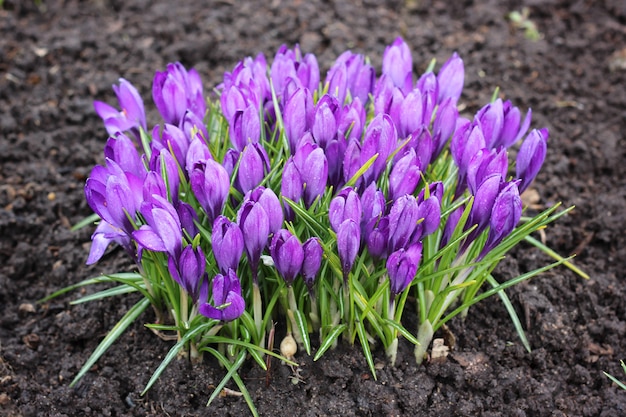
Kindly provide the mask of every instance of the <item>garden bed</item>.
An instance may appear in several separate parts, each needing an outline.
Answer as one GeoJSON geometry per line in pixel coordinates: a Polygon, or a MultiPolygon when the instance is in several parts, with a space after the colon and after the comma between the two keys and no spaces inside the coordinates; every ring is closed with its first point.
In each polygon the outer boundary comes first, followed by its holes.
{"type": "MultiPolygon", "coordinates": [[[[526,353],[501,302],[496,297],[473,307],[467,320],[454,319],[448,328],[457,341],[447,359],[416,366],[410,344],[401,340],[396,368],[388,366],[383,349],[374,350],[378,380],[374,380],[358,347],[341,346],[316,362],[302,353],[297,356],[302,381],[294,385],[290,368],[275,362],[268,374],[250,361],[241,374],[261,415],[277,415],[288,409],[301,415],[620,416],[626,414],[626,393],[613,386],[602,371],[624,378],[618,361],[626,356],[626,86],[626,8],[621,0],[531,2],[528,19],[540,36],[536,40],[506,16],[521,6],[499,1],[465,2],[416,1],[284,2],[188,2],[175,6],[166,1],[4,1],[0,24],[0,415],[132,415],[246,415],[246,401],[235,395],[220,396],[207,411],[206,400],[225,373],[213,360],[196,365],[175,360],[145,397],[139,394],[171,346],[141,325],[155,318],[146,312],[73,389],[68,385],[101,339],[137,299],[130,297],[69,306],[76,293],[38,305],[37,300],[63,287],[100,273],[125,270],[133,266],[121,249],[112,250],[97,266],[85,267],[92,228],[71,232],[70,227],[90,213],[83,194],[83,184],[92,167],[101,162],[106,133],[92,105],[94,99],[115,103],[111,85],[122,76],[134,84],[149,104],[152,75],[174,60],[199,70],[208,92],[239,59],[263,51],[269,58],[280,45],[299,43],[303,51],[316,53],[323,72],[345,48],[368,55],[379,72],[385,45],[402,35],[412,50],[416,73],[423,73],[433,57],[441,63],[458,50],[467,68],[462,111],[471,117],[499,85],[501,95],[523,109],[533,107],[533,127],[549,127],[548,159],[534,184],[533,208],[540,209],[559,201],[577,208],[545,231],[546,243],[563,255],[578,253],[575,263],[592,277],[588,282],[562,266],[508,291],[534,351],[526,353]]],[[[530,245],[521,245],[497,269],[496,278],[505,279],[547,264],[551,260],[530,245]]]]}

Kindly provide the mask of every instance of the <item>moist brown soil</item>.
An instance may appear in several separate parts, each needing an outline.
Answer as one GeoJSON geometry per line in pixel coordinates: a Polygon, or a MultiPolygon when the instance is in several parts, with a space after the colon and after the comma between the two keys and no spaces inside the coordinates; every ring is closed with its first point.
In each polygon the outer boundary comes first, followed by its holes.
{"type": "MultiPolygon", "coordinates": [[[[401,34],[412,49],[417,74],[423,72],[433,56],[441,62],[457,50],[466,64],[466,87],[462,99],[468,116],[489,100],[495,86],[519,107],[533,107],[534,127],[550,127],[548,160],[534,185],[542,208],[560,201],[577,209],[544,231],[547,243],[562,254],[577,253],[576,264],[592,276],[588,282],[562,266],[508,291],[534,349],[529,354],[522,346],[501,302],[496,297],[471,309],[467,320],[454,319],[449,327],[457,342],[446,361],[416,366],[409,343],[401,342],[397,367],[388,367],[381,349],[374,350],[379,379],[374,381],[358,347],[341,346],[317,362],[300,354],[302,382],[293,385],[289,368],[273,363],[268,386],[266,374],[251,362],[240,372],[261,415],[626,416],[626,395],[603,376],[603,370],[625,379],[618,362],[626,357],[626,4],[622,0],[524,1],[542,38],[533,42],[505,16],[523,7],[512,1],[280,1],[235,1],[183,2],[136,0],[5,0],[0,22],[0,415],[37,416],[248,415],[245,400],[236,396],[219,397],[207,410],[204,403],[225,372],[210,359],[197,366],[176,360],[146,396],[139,395],[170,346],[142,326],[154,318],[146,312],[73,389],[68,385],[103,336],[137,299],[130,297],[69,306],[76,293],[39,305],[37,300],[63,287],[99,273],[127,270],[131,264],[120,250],[113,250],[94,267],[85,267],[92,228],[72,232],[69,227],[91,213],[83,197],[83,183],[92,166],[101,162],[106,133],[92,106],[93,99],[116,103],[111,87],[122,76],[136,85],[149,104],[153,72],[176,60],[199,69],[209,90],[240,58],[263,51],[269,59],[280,44],[300,44],[304,51],[317,53],[322,69],[328,69],[333,59],[348,48],[369,55],[378,69],[385,46],[401,34]]],[[[526,245],[515,250],[496,271],[501,280],[546,264],[551,260],[534,248],[526,245]]]]}

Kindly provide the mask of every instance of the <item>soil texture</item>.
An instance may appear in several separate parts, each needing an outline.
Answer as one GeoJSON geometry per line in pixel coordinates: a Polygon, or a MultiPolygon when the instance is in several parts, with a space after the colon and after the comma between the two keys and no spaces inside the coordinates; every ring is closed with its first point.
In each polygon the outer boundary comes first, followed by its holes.
{"type": "MultiPolygon", "coordinates": [[[[577,208],[545,231],[545,241],[561,254],[578,253],[575,263],[592,277],[587,282],[563,266],[508,291],[533,348],[529,354],[522,346],[502,303],[495,298],[474,306],[466,320],[455,319],[449,327],[457,342],[446,360],[416,367],[410,345],[401,341],[397,367],[388,367],[382,349],[375,350],[378,380],[373,379],[358,347],[341,346],[315,363],[305,355],[298,356],[303,382],[293,384],[290,369],[275,362],[269,375],[250,362],[241,373],[261,415],[344,416],[626,416],[626,395],[603,375],[603,370],[626,380],[618,361],[626,357],[626,54],[626,4],[621,0],[472,1],[406,0],[217,1],[115,0],[5,0],[0,12],[0,416],[134,416],[249,415],[244,399],[233,395],[220,396],[207,410],[206,400],[225,372],[211,360],[193,366],[181,360],[172,364],[145,397],[139,394],[170,347],[141,325],[152,319],[148,313],[130,329],[73,389],[68,385],[98,343],[137,299],[130,297],[69,306],[76,293],[38,305],[37,300],[63,287],[100,273],[128,270],[130,262],[120,250],[112,250],[97,266],[85,267],[92,228],[72,232],[69,227],[90,214],[83,193],[84,182],[93,165],[101,163],[106,132],[92,105],[93,99],[116,103],[111,86],[122,76],[137,86],[156,121],[150,94],[153,74],[175,60],[200,71],[208,92],[239,59],[262,52],[270,59],[281,44],[300,44],[303,51],[316,53],[323,72],[346,48],[369,56],[379,71],[384,47],[401,35],[411,47],[416,73],[422,74],[433,57],[441,64],[456,50],[465,62],[464,112],[471,115],[491,98],[495,86],[519,108],[533,107],[533,126],[551,129],[547,162],[534,184],[538,209],[559,201],[577,208]],[[514,24],[506,15],[527,6],[528,18],[514,24]],[[536,41],[522,26],[534,26],[536,41]]],[[[550,259],[529,245],[516,249],[495,272],[501,280],[547,264],[550,259]]]]}

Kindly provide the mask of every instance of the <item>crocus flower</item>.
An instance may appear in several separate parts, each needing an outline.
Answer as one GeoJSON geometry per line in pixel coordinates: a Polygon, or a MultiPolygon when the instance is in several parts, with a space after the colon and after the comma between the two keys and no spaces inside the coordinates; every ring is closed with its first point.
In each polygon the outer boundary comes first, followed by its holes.
{"type": "Polygon", "coordinates": [[[516,167],[516,176],[521,179],[519,190],[521,194],[527,188],[537,175],[545,159],[547,148],[547,142],[549,134],[547,129],[542,129],[538,130],[534,129],[527,137],[522,144],[517,156],[516,167]]]}
{"type": "Polygon", "coordinates": [[[260,186],[252,190],[246,194],[244,200],[248,200],[259,203],[263,208],[267,215],[269,220],[269,233],[275,233],[282,228],[284,219],[280,201],[272,189],[260,186]]]}
{"type": "Polygon", "coordinates": [[[385,210],[385,206],[386,202],[383,193],[377,187],[375,182],[372,182],[365,190],[361,196],[361,200],[363,213],[361,225],[362,238],[367,241],[371,232],[380,218],[383,214],[385,210]]]}
{"type": "MultiPolygon", "coordinates": [[[[225,275],[219,274],[213,278],[212,294],[214,306],[206,302],[199,305],[199,312],[206,317],[224,322],[228,322],[239,318],[245,309],[245,302],[241,294],[241,285],[239,279],[233,270],[229,270],[225,275]]],[[[201,296],[201,300],[206,298],[201,296]]]]}
{"type": "Polygon", "coordinates": [[[260,139],[261,131],[259,112],[258,108],[253,105],[249,105],[243,110],[239,110],[235,112],[230,128],[230,139],[234,148],[241,152],[249,144],[258,143],[260,139]]]}
{"type": "Polygon", "coordinates": [[[390,253],[401,248],[406,248],[415,229],[419,219],[418,206],[417,202],[414,196],[410,195],[405,195],[398,198],[393,204],[389,213],[389,247],[390,253]]]}
{"type": "Polygon", "coordinates": [[[499,140],[503,126],[504,118],[502,99],[496,99],[495,101],[488,104],[479,110],[474,119],[480,123],[482,132],[485,139],[485,146],[491,150],[499,140]]]}
{"type": "Polygon", "coordinates": [[[389,234],[389,218],[386,216],[382,216],[379,220],[375,227],[371,230],[366,238],[368,251],[374,259],[381,259],[387,257],[389,234]]]}
{"type": "Polygon", "coordinates": [[[288,286],[292,284],[296,276],[300,273],[304,260],[304,251],[302,245],[297,237],[293,236],[287,229],[280,229],[272,238],[269,249],[273,260],[277,270],[288,286]]]}
{"type": "Polygon", "coordinates": [[[168,259],[168,269],[172,277],[191,297],[194,303],[198,303],[201,282],[206,278],[205,272],[206,264],[205,256],[200,247],[194,249],[191,245],[187,245],[182,251],[178,259],[171,256],[168,259]]]}
{"type": "Polygon", "coordinates": [[[210,159],[204,162],[196,165],[191,174],[190,179],[191,188],[195,196],[207,215],[211,223],[222,211],[230,190],[230,179],[226,169],[214,160],[210,159]]]}
{"type": "Polygon", "coordinates": [[[158,124],[154,127],[152,132],[153,144],[158,144],[157,149],[165,149],[172,153],[180,167],[184,167],[186,162],[187,153],[189,148],[189,140],[184,131],[173,125],[165,124],[162,130],[158,124]]]}
{"type": "Polygon", "coordinates": [[[311,127],[311,131],[316,143],[323,149],[325,149],[328,143],[336,137],[337,133],[337,122],[335,114],[339,106],[336,98],[326,93],[318,102],[314,112],[314,118],[311,127]]]}
{"type": "Polygon", "coordinates": [[[457,107],[454,101],[450,97],[442,102],[439,106],[434,119],[432,132],[433,150],[430,163],[432,162],[438,157],[453,134],[456,126],[456,122],[459,116],[457,107]]]}
{"type": "Polygon", "coordinates": [[[122,132],[117,132],[107,140],[104,150],[105,157],[113,161],[125,172],[131,173],[140,179],[145,177],[146,173],[146,169],[141,159],[134,143],[122,132]]]}
{"type": "Polygon", "coordinates": [[[113,227],[121,230],[130,235],[134,229],[130,219],[134,219],[136,212],[140,206],[142,186],[141,181],[133,175],[125,172],[112,160],[108,159],[106,167],[96,166],[87,180],[85,186],[85,194],[87,202],[94,212],[113,227]]]}
{"type": "Polygon", "coordinates": [[[410,148],[408,152],[398,161],[394,165],[389,176],[389,200],[394,201],[399,197],[408,194],[412,194],[420,180],[420,175],[421,173],[417,165],[416,154],[414,149],[410,148]]]}
{"type": "Polygon", "coordinates": [[[475,195],[478,188],[484,179],[493,174],[500,174],[503,181],[506,177],[508,169],[508,156],[505,148],[502,147],[497,150],[484,148],[478,151],[471,159],[467,169],[467,183],[471,194],[475,195]]]}
{"type": "Polygon", "coordinates": [[[374,85],[375,77],[375,71],[373,67],[365,62],[364,57],[359,54],[355,54],[350,51],[344,51],[336,60],[327,75],[326,81],[329,85],[329,93],[334,94],[337,89],[336,85],[339,78],[343,78],[346,85],[343,96],[336,96],[342,104],[346,95],[345,93],[349,90],[353,99],[358,98],[363,104],[367,101],[374,85]],[[345,75],[338,76],[337,73],[343,73],[345,70],[345,75]]]}
{"type": "Polygon", "coordinates": [[[493,249],[507,236],[511,233],[521,218],[522,210],[522,201],[519,194],[518,181],[511,181],[503,188],[495,200],[492,211],[489,224],[490,227],[486,241],[482,251],[478,258],[480,260],[493,249]]]}
{"type": "Polygon", "coordinates": [[[425,237],[435,232],[439,227],[441,219],[441,207],[439,199],[434,195],[432,195],[423,201],[418,203],[418,222],[411,238],[411,242],[419,242],[425,237]]]}
{"type": "Polygon", "coordinates": [[[389,75],[395,86],[399,88],[405,94],[411,90],[412,84],[412,59],[410,50],[408,46],[401,37],[397,37],[391,45],[386,48],[383,57],[382,73],[389,75]]]}
{"type": "Polygon", "coordinates": [[[178,214],[170,202],[158,195],[153,195],[152,199],[144,202],[140,210],[147,223],[132,233],[133,238],[137,241],[139,248],[139,252],[144,249],[159,252],[166,252],[171,256],[177,259],[180,255],[182,248],[182,228],[178,214]]]}
{"type": "Polygon", "coordinates": [[[187,71],[180,62],[168,64],[166,71],[161,72],[157,71],[154,77],[152,91],[153,99],[158,110],[165,122],[175,125],[179,125],[183,118],[187,109],[196,114],[201,119],[205,116],[206,104],[203,96],[202,83],[198,73],[193,69],[187,71]]]}
{"type": "Polygon", "coordinates": [[[301,270],[302,277],[308,289],[311,291],[318,272],[321,266],[323,251],[318,238],[313,237],[305,241],[302,246],[304,253],[304,257],[301,270]]]}
{"type": "Polygon", "coordinates": [[[210,138],[209,137],[206,125],[202,120],[202,118],[197,115],[193,112],[189,110],[187,110],[184,115],[182,120],[180,124],[180,128],[185,134],[189,141],[191,142],[196,135],[199,135],[200,139],[204,141],[205,143],[209,143],[210,138]],[[193,135],[194,130],[197,134],[193,135]]]}
{"type": "Polygon", "coordinates": [[[443,64],[437,76],[438,88],[439,86],[437,103],[442,104],[446,99],[450,98],[455,104],[460,97],[463,88],[464,80],[464,67],[463,62],[456,52],[443,64]]]}
{"type": "Polygon", "coordinates": [[[242,232],[238,225],[224,216],[220,215],[214,220],[211,238],[211,242],[214,256],[221,273],[226,274],[229,269],[236,271],[243,253],[244,247],[244,240],[242,232]]]}
{"type": "Polygon", "coordinates": [[[304,134],[310,127],[313,117],[313,112],[314,108],[312,95],[308,89],[303,88],[299,88],[285,101],[285,108],[283,112],[283,118],[286,136],[290,146],[291,155],[295,153],[299,143],[304,134]]]}
{"type": "Polygon", "coordinates": [[[174,202],[178,201],[179,195],[179,191],[180,179],[177,162],[169,151],[164,148],[159,148],[158,142],[154,141],[151,143],[152,147],[152,154],[149,163],[149,168],[163,177],[168,193],[170,200],[174,202]]]}
{"type": "Polygon", "coordinates": [[[360,155],[360,166],[362,166],[377,153],[378,155],[372,166],[363,174],[363,180],[367,185],[372,181],[377,181],[387,165],[387,159],[397,146],[398,136],[392,120],[388,115],[380,114],[374,117],[366,129],[360,155]]]}
{"type": "Polygon", "coordinates": [[[466,230],[477,224],[477,228],[467,237],[466,241],[465,248],[478,236],[485,230],[489,223],[494,203],[496,198],[500,192],[502,186],[503,180],[500,174],[493,174],[484,180],[478,188],[474,197],[474,201],[465,227],[466,230]]]}
{"type": "Polygon", "coordinates": [[[131,83],[124,79],[119,78],[120,86],[113,85],[121,111],[101,101],[94,101],[94,107],[97,114],[103,119],[106,130],[112,136],[118,132],[133,131],[139,140],[139,128],[146,130],[147,128],[144,105],[140,95],[136,89],[131,83]]]}
{"type": "Polygon", "coordinates": [[[356,259],[360,245],[360,229],[358,223],[351,218],[347,218],[338,226],[337,235],[337,248],[345,284],[346,283],[350,271],[356,259]]]}
{"type": "Polygon", "coordinates": [[[204,164],[208,159],[213,159],[211,154],[205,141],[196,135],[192,140],[189,145],[185,162],[186,171],[188,176],[191,177],[191,173],[194,169],[196,167],[196,163],[204,164]]]}
{"type": "Polygon", "coordinates": [[[103,256],[106,249],[111,242],[116,243],[125,249],[125,250],[130,256],[134,258],[134,249],[132,244],[130,235],[119,228],[113,226],[102,219],[91,237],[92,243],[86,264],[91,265],[98,261],[103,256]]]}
{"type": "Polygon", "coordinates": [[[422,255],[422,243],[414,243],[406,249],[402,248],[390,254],[386,262],[386,266],[390,282],[390,291],[395,296],[403,292],[415,278],[422,255]]]}
{"type": "Polygon", "coordinates": [[[508,100],[503,103],[503,109],[504,115],[503,126],[500,137],[497,143],[495,143],[494,147],[501,146],[507,148],[514,144],[526,134],[530,125],[532,117],[532,110],[529,108],[523,121],[520,126],[521,115],[520,111],[517,107],[513,106],[509,100],[508,100]]]}
{"type": "Polygon", "coordinates": [[[424,123],[430,124],[430,120],[423,120],[423,100],[421,92],[419,89],[412,89],[404,98],[398,110],[399,110],[398,118],[396,120],[396,127],[400,138],[405,138],[420,127],[424,123]]]}
{"type": "MultiPolygon", "coordinates": [[[[303,187],[301,175],[293,160],[293,157],[289,157],[283,169],[281,185],[281,196],[297,203],[301,199],[303,192],[303,187]]],[[[283,203],[285,214],[285,218],[289,221],[293,220],[294,214],[289,204],[285,200],[283,203]]]]}
{"type": "MultiPolygon", "coordinates": [[[[301,193],[304,198],[304,201],[307,208],[311,206],[317,197],[323,194],[325,190],[328,178],[328,161],[323,150],[314,143],[307,140],[308,136],[305,136],[298,146],[292,161],[300,177],[300,181],[302,188],[301,193]]],[[[295,179],[294,187],[298,185],[295,179]]],[[[297,195],[297,190],[294,190],[294,195],[297,195]]],[[[293,171],[288,174],[294,175],[293,171]]]]}
{"type": "Polygon", "coordinates": [[[360,199],[358,195],[353,188],[349,187],[342,190],[336,197],[332,199],[329,208],[329,218],[332,228],[338,234],[340,225],[346,220],[351,219],[358,225],[360,224],[362,216],[362,207],[360,199]]]}
{"type": "Polygon", "coordinates": [[[465,189],[467,185],[466,180],[467,170],[471,160],[477,152],[485,147],[485,139],[479,123],[469,123],[461,125],[455,132],[451,142],[450,148],[452,156],[458,168],[458,181],[455,196],[459,196],[465,189]]]}
{"type": "Polygon", "coordinates": [[[267,153],[260,143],[250,143],[246,145],[241,153],[237,175],[237,185],[240,192],[244,194],[259,185],[264,178],[270,167],[267,153]]]}
{"type": "Polygon", "coordinates": [[[421,92],[422,98],[422,110],[423,110],[421,119],[424,125],[429,125],[433,115],[433,113],[437,104],[438,92],[439,88],[438,85],[437,78],[433,72],[425,72],[418,80],[415,87],[421,92]]]}
{"type": "Polygon", "coordinates": [[[441,248],[445,247],[450,241],[464,211],[465,207],[461,206],[449,214],[445,224],[440,243],[441,248]]]}
{"type": "Polygon", "coordinates": [[[258,270],[258,264],[263,250],[267,244],[270,232],[270,220],[265,210],[261,204],[247,199],[242,205],[237,214],[237,222],[242,232],[244,239],[244,244],[249,263],[252,270],[253,277],[256,281],[256,274],[258,270]]]}

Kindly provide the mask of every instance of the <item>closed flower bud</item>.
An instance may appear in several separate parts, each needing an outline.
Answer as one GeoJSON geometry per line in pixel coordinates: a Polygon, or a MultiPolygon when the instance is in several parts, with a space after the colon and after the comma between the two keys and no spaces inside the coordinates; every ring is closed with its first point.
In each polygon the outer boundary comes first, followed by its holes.
{"type": "Polygon", "coordinates": [[[420,180],[420,171],[417,165],[415,149],[410,148],[406,154],[395,163],[389,176],[389,200],[393,201],[402,196],[408,194],[413,194],[420,180]]]}
{"type": "Polygon", "coordinates": [[[270,246],[270,253],[277,270],[288,286],[292,284],[295,278],[300,272],[304,259],[304,251],[302,245],[297,237],[293,236],[287,229],[281,229],[274,234],[270,246]]]}
{"type": "Polygon", "coordinates": [[[263,208],[267,215],[269,220],[269,229],[270,233],[275,233],[282,228],[284,219],[282,209],[278,198],[272,189],[260,186],[246,194],[245,199],[248,200],[259,203],[263,208]]]}
{"type": "Polygon", "coordinates": [[[236,271],[243,253],[244,247],[244,240],[242,232],[238,225],[224,216],[220,215],[214,220],[212,230],[211,241],[214,257],[221,273],[225,274],[230,269],[236,271]]]}
{"type": "Polygon", "coordinates": [[[157,72],[153,80],[153,86],[152,93],[155,104],[165,122],[175,125],[179,125],[183,118],[186,111],[189,110],[196,114],[199,118],[203,118],[206,110],[206,104],[203,96],[202,87],[202,83],[198,74],[194,69],[188,71],[179,63],[167,64],[167,70],[163,72],[157,72]]]}
{"type": "Polygon", "coordinates": [[[304,253],[304,257],[301,271],[304,282],[309,289],[312,289],[314,282],[321,266],[323,251],[318,238],[313,237],[304,242],[302,246],[304,253]]]}
{"type": "Polygon", "coordinates": [[[348,218],[339,225],[337,233],[337,248],[340,261],[344,278],[346,282],[349,273],[356,259],[360,246],[360,229],[357,222],[350,218],[348,218]]]}
{"type": "Polygon", "coordinates": [[[417,225],[419,219],[418,206],[415,197],[408,195],[404,195],[397,199],[392,206],[389,215],[389,251],[392,252],[408,246],[411,237],[417,225]]]}
{"type": "Polygon", "coordinates": [[[391,45],[386,48],[383,57],[382,73],[389,75],[395,86],[401,90],[406,94],[411,90],[412,84],[412,60],[411,53],[408,46],[401,37],[398,37],[391,45]]]}
{"type": "Polygon", "coordinates": [[[512,181],[507,184],[498,195],[494,202],[489,224],[490,229],[484,246],[478,259],[481,259],[501,242],[507,236],[511,233],[521,218],[522,210],[522,201],[519,194],[518,181],[512,181]]]}
{"type": "Polygon", "coordinates": [[[222,211],[230,190],[230,179],[224,167],[210,158],[195,168],[190,177],[191,188],[195,196],[207,215],[211,223],[222,211]]]}
{"type": "Polygon", "coordinates": [[[547,150],[548,130],[544,129],[536,130],[535,128],[527,137],[522,144],[518,153],[516,165],[516,177],[522,180],[519,185],[519,190],[521,194],[532,182],[538,173],[545,159],[547,150]]]}
{"type": "Polygon", "coordinates": [[[390,254],[386,262],[386,266],[390,282],[390,290],[393,295],[398,295],[406,289],[414,279],[418,269],[422,254],[422,243],[415,243],[406,249],[402,248],[390,254]]]}
{"type": "Polygon", "coordinates": [[[358,225],[360,224],[362,216],[362,207],[360,199],[357,193],[350,187],[349,187],[342,190],[336,197],[332,199],[329,208],[329,219],[332,227],[335,232],[338,233],[340,225],[347,219],[351,219],[358,225]]]}
{"type": "Polygon", "coordinates": [[[182,251],[178,259],[171,256],[168,259],[168,269],[172,277],[191,297],[194,303],[197,303],[199,298],[200,284],[205,277],[206,259],[200,247],[194,249],[191,245],[187,245],[182,251]]]}
{"type": "Polygon", "coordinates": [[[264,148],[258,143],[246,145],[241,154],[239,163],[239,167],[237,175],[237,182],[239,191],[244,194],[251,190],[260,184],[269,170],[269,158],[264,148]]]}
{"type": "Polygon", "coordinates": [[[462,92],[464,81],[464,67],[463,62],[456,52],[444,63],[437,76],[438,88],[439,86],[437,103],[440,104],[449,98],[456,104],[462,92]]]}

